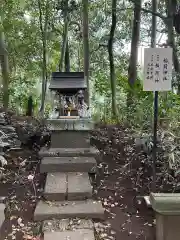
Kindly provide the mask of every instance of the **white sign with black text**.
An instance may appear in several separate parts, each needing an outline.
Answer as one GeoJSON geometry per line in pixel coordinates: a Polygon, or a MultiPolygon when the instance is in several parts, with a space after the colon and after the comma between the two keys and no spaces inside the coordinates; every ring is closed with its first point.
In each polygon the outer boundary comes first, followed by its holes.
{"type": "Polygon", "coordinates": [[[143,90],[146,91],[170,91],[172,88],[172,48],[145,48],[144,51],[144,73],[143,90]]]}

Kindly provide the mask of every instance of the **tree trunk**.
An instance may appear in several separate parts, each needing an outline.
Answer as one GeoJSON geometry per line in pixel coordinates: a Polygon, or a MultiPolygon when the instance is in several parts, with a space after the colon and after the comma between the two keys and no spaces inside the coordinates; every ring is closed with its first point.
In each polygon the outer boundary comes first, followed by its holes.
{"type": "Polygon", "coordinates": [[[8,108],[9,100],[9,94],[8,90],[9,80],[9,71],[8,56],[7,51],[5,47],[4,38],[4,33],[2,32],[0,32],[0,56],[2,73],[3,83],[3,105],[6,110],[8,108]]]}
{"type": "Polygon", "coordinates": [[[90,91],[89,74],[89,42],[89,32],[88,15],[88,7],[89,3],[88,0],[82,0],[83,9],[83,35],[84,53],[84,71],[85,79],[87,83],[87,98],[86,96],[88,107],[90,104],[90,91]]]}
{"type": "Polygon", "coordinates": [[[49,0],[47,0],[46,5],[46,9],[45,16],[44,27],[43,24],[43,16],[42,9],[41,0],[38,0],[39,12],[39,21],[42,38],[42,46],[43,50],[42,63],[43,64],[42,71],[42,90],[41,103],[40,112],[42,117],[44,116],[44,112],[45,100],[47,85],[48,76],[47,69],[47,34],[48,18],[49,4],[49,0]]]}
{"type": "Polygon", "coordinates": [[[133,96],[133,92],[132,94],[134,84],[136,80],[137,76],[137,69],[138,51],[138,47],[140,32],[140,28],[141,10],[141,6],[142,2],[141,0],[137,0],[135,4],[134,2],[134,14],[133,25],[132,34],[131,47],[131,51],[129,63],[128,74],[129,92],[127,98],[127,106],[129,106],[132,104],[133,96]]]}
{"type": "Polygon", "coordinates": [[[40,111],[42,114],[42,116],[44,116],[44,112],[45,100],[46,93],[47,83],[47,77],[48,79],[47,72],[47,68],[46,53],[47,55],[46,50],[46,41],[43,40],[43,64],[42,79],[43,77],[42,86],[42,92],[41,107],[40,111]]]}
{"type": "Polygon", "coordinates": [[[3,27],[1,21],[1,17],[0,19],[0,59],[1,67],[3,82],[3,106],[6,110],[8,108],[9,100],[9,90],[8,92],[9,80],[10,77],[9,72],[9,67],[8,54],[5,43],[5,38],[3,30],[2,31],[3,27]]]}
{"type": "Polygon", "coordinates": [[[114,34],[115,32],[117,19],[116,18],[116,10],[117,0],[112,0],[112,21],[110,33],[108,44],[109,61],[110,65],[110,80],[111,84],[112,100],[112,113],[113,119],[117,119],[117,114],[116,97],[116,81],[115,70],[114,63],[113,48],[114,34]]]}
{"type": "MultiPolygon", "coordinates": [[[[152,24],[151,39],[151,48],[155,48],[156,46],[156,37],[157,33],[156,35],[157,31],[157,15],[156,17],[153,13],[152,16],[152,24]]],[[[157,0],[152,0],[152,11],[156,12],[157,11],[157,7],[158,3],[157,0]]]]}
{"type": "Polygon", "coordinates": [[[66,2],[64,3],[66,3],[64,11],[64,23],[63,38],[61,50],[61,54],[59,64],[59,71],[62,72],[63,70],[63,63],[65,58],[66,52],[67,43],[68,39],[68,27],[69,23],[68,8],[68,0],[66,0],[66,2]]]}
{"type": "Polygon", "coordinates": [[[68,36],[67,38],[66,48],[65,57],[65,70],[66,72],[70,72],[70,60],[69,53],[69,49],[68,36]]]}
{"type": "Polygon", "coordinates": [[[177,49],[176,47],[174,34],[173,23],[173,14],[174,10],[173,1],[171,0],[166,0],[167,16],[168,18],[167,23],[168,37],[168,44],[173,50],[173,60],[174,68],[176,72],[177,75],[176,75],[178,87],[178,94],[180,94],[180,64],[177,53],[177,49]]]}
{"type": "Polygon", "coordinates": [[[79,42],[78,45],[78,66],[77,70],[80,71],[81,69],[81,46],[79,42]]]}

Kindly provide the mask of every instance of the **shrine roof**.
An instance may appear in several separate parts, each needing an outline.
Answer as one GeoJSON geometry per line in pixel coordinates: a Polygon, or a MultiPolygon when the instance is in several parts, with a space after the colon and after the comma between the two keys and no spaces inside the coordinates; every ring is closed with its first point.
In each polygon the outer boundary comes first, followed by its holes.
{"type": "Polygon", "coordinates": [[[82,90],[87,88],[87,86],[86,82],[84,78],[84,72],[53,72],[52,75],[52,77],[49,88],[51,90],[58,90],[62,92],[77,91],[82,89],[82,90]]]}

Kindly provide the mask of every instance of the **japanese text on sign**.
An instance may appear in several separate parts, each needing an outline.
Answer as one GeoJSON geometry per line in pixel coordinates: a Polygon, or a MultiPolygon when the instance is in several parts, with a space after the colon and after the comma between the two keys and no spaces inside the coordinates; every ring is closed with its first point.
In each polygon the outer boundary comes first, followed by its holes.
{"type": "Polygon", "coordinates": [[[171,90],[172,86],[171,87],[172,81],[172,49],[170,48],[146,48],[144,52],[144,75],[143,90],[146,91],[167,91],[171,90]]]}

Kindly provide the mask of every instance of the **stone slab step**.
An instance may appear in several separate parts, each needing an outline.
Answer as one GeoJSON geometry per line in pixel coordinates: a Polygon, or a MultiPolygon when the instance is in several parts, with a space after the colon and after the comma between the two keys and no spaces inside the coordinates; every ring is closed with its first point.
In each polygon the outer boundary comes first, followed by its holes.
{"type": "Polygon", "coordinates": [[[57,218],[55,219],[75,218],[79,218],[100,219],[104,219],[104,210],[101,203],[96,201],[90,200],[86,200],[88,201],[72,201],[50,202],[45,202],[41,201],[37,204],[34,215],[34,220],[37,221],[51,220],[57,218]]]}
{"type": "Polygon", "coordinates": [[[90,172],[95,172],[97,164],[95,158],[91,157],[44,157],[41,162],[40,168],[40,172],[42,173],[49,172],[90,172]]]}
{"type": "Polygon", "coordinates": [[[84,200],[92,197],[92,188],[89,177],[88,173],[48,173],[47,176],[44,193],[44,197],[49,201],[62,201],[67,199],[68,200],[84,200]]]}
{"type": "Polygon", "coordinates": [[[74,231],[52,232],[45,232],[44,236],[44,240],[75,240],[95,240],[94,233],[94,231],[93,230],[85,229],[78,229],[74,231]]]}
{"type": "Polygon", "coordinates": [[[90,182],[88,173],[68,173],[68,200],[81,200],[89,198],[92,198],[92,187],[90,182]]]}
{"type": "Polygon", "coordinates": [[[5,215],[4,212],[5,208],[5,204],[2,204],[1,202],[0,207],[0,229],[5,219],[5,215]]]}
{"type": "Polygon", "coordinates": [[[59,219],[47,220],[43,221],[42,231],[45,232],[63,231],[81,229],[89,229],[93,230],[94,229],[94,225],[92,221],[90,220],[83,219],[79,219],[75,218],[76,219],[67,219],[57,220],[59,219]]]}
{"type": "Polygon", "coordinates": [[[39,155],[41,157],[77,157],[81,156],[88,157],[96,157],[99,152],[99,150],[94,147],[89,147],[91,148],[52,148],[46,149],[48,148],[42,149],[40,150],[39,155]]]}
{"type": "Polygon", "coordinates": [[[48,173],[47,175],[45,187],[44,192],[44,196],[47,200],[62,201],[66,199],[67,191],[67,174],[63,173],[48,173]]]}

